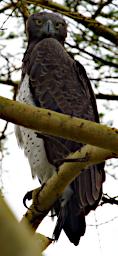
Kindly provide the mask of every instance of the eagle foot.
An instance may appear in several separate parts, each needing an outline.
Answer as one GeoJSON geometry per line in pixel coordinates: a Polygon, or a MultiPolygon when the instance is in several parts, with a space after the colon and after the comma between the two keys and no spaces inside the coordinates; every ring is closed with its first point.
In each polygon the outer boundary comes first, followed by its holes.
{"type": "MultiPolygon", "coordinates": [[[[23,199],[23,205],[28,209],[29,209],[26,203],[26,200],[30,201],[30,200],[34,199],[32,198],[33,190],[30,191],[28,191],[25,195],[23,199]]],[[[40,188],[40,191],[44,188],[45,184],[44,182],[40,188]]]]}
{"type": "Polygon", "coordinates": [[[25,195],[23,199],[23,205],[28,209],[29,209],[26,203],[26,200],[30,201],[32,198],[32,196],[33,190],[29,191],[28,191],[25,195]]]}

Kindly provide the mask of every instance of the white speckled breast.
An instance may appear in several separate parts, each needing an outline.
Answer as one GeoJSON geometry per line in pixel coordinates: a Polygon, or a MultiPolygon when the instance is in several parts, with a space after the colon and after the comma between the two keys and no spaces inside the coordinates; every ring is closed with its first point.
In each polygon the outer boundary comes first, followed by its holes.
{"type": "MultiPolygon", "coordinates": [[[[24,150],[24,152],[27,158],[28,158],[32,173],[32,177],[33,177],[37,176],[41,182],[41,184],[45,183],[54,173],[55,171],[55,167],[49,163],[47,158],[44,146],[43,139],[38,138],[36,132],[35,132],[32,130],[19,126],[15,126],[15,132],[18,142],[18,143],[24,150]]],[[[26,74],[22,83],[20,87],[19,92],[17,97],[17,101],[23,102],[28,104],[35,105],[32,98],[29,88],[29,76],[26,74]]]]}

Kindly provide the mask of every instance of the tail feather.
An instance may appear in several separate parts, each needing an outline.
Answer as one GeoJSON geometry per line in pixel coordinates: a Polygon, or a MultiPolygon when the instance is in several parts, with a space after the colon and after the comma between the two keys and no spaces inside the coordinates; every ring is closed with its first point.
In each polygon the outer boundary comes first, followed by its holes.
{"type": "Polygon", "coordinates": [[[64,223],[66,218],[65,213],[65,209],[63,208],[62,207],[59,213],[56,225],[54,230],[53,235],[54,240],[56,240],[57,241],[59,237],[63,227],[64,227],[64,223]]]}
{"type": "Polygon", "coordinates": [[[79,215],[73,218],[75,219],[71,222],[71,216],[67,216],[69,217],[67,218],[63,227],[63,229],[71,242],[76,246],[77,246],[82,235],[83,236],[84,234],[86,229],[85,216],[82,214],[79,215]],[[71,223],[71,225],[68,224],[71,223]]]}
{"type": "Polygon", "coordinates": [[[77,246],[79,242],[81,236],[83,236],[85,232],[86,226],[85,222],[85,218],[84,213],[79,211],[79,209],[75,208],[75,204],[73,204],[73,200],[71,198],[71,204],[70,201],[63,207],[61,207],[60,202],[56,202],[55,211],[58,217],[57,222],[53,233],[53,237],[55,240],[59,240],[58,239],[62,230],[63,229],[70,241],[71,242],[75,245],[77,246]],[[60,207],[60,211],[59,209],[60,207]]]}
{"type": "Polygon", "coordinates": [[[102,194],[102,182],[103,184],[105,178],[104,175],[104,169],[103,171],[104,164],[101,164],[96,166],[96,165],[84,170],[79,177],[76,178],[70,185],[69,189],[66,188],[66,190],[62,196],[62,198],[55,203],[54,208],[56,214],[58,218],[57,221],[56,226],[54,230],[53,237],[54,235],[55,240],[58,240],[60,234],[62,229],[63,229],[69,239],[74,245],[78,245],[80,238],[84,235],[86,227],[85,218],[85,217],[91,210],[95,210],[98,205],[99,202],[102,194]],[[60,200],[63,199],[64,201],[60,200]]]}

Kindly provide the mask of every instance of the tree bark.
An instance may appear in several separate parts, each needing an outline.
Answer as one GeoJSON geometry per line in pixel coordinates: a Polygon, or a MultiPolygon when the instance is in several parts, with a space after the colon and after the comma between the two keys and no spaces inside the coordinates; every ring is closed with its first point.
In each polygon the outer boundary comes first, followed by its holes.
{"type": "Polygon", "coordinates": [[[3,97],[0,97],[0,118],[28,128],[30,128],[40,133],[41,132],[47,134],[56,136],[61,137],[86,144],[90,144],[96,146],[109,150],[117,154],[118,152],[118,130],[114,128],[107,127],[107,126],[86,120],[59,113],[46,109],[39,108],[29,105],[14,101],[7,99],[3,97]]]}

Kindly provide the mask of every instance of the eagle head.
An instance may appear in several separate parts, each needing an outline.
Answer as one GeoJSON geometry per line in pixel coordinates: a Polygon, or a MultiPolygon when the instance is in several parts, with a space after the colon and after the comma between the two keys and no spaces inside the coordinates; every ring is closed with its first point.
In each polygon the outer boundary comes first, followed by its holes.
{"type": "Polygon", "coordinates": [[[27,31],[28,39],[30,42],[34,40],[39,41],[47,37],[48,38],[53,38],[57,39],[60,43],[64,44],[65,39],[67,35],[67,25],[63,18],[57,14],[45,12],[39,12],[41,13],[36,13],[31,15],[28,19],[27,24],[27,31]]]}

